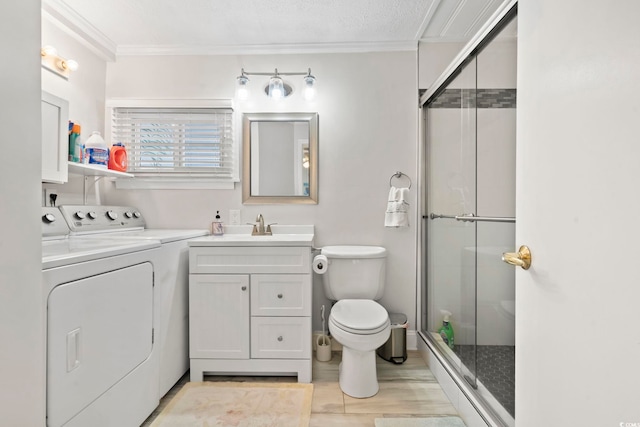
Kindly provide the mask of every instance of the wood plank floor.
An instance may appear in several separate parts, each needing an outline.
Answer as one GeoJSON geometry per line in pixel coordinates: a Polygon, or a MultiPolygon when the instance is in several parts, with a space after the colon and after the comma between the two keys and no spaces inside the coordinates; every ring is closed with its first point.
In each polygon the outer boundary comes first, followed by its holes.
{"type": "MultiPolygon", "coordinates": [[[[330,362],[313,361],[313,377],[314,391],[310,427],[330,426],[369,427],[374,426],[374,419],[385,417],[409,417],[448,416],[458,414],[446,396],[435,378],[417,352],[409,351],[407,360],[399,366],[377,357],[377,370],[380,389],[377,395],[366,399],[356,399],[344,394],[340,389],[338,381],[338,368],[341,358],[341,352],[334,352],[330,362]]],[[[244,381],[291,382],[294,377],[238,377],[206,376],[204,381],[244,381]]],[[[148,427],[162,410],[188,380],[188,375],[184,376],[161,401],[159,406],[141,427],[148,427]]]]}

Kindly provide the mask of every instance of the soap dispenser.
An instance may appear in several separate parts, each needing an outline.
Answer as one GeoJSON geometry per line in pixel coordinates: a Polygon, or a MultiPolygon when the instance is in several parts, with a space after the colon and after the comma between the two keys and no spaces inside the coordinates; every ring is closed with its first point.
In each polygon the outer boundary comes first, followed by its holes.
{"type": "Polygon", "coordinates": [[[219,211],[216,211],[215,221],[212,224],[212,234],[215,236],[222,236],[224,233],[223,224],[221,220],[221,218],[219,214],[219,211]]]}

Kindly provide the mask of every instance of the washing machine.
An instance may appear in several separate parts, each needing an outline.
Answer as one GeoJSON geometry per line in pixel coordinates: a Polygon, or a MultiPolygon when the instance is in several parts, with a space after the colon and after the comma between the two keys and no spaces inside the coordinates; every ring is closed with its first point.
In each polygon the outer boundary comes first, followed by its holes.
{"type": "Polygon", "coordinates": [[[46,312],[46,425],[52,427],[116,427],[140,425],[159,404],[157,393],[158,361],[154,333],[154,266],[158,264],[160,241],[127,239],[81,239],[72,237],[60,211],[55,208],[42,208],[42,272],[44,291],[43,308],[46,312]]]}
{"type": "Polygon", "coordinates": [[[156,292],[156,334],[159,356],[158,398],[163,397],[187,371],[189,367],[188,290],[188,240],[210,234],[207,229],[154,229],[146,227],[146,220],[137,208],[126,206],[107,206],[63,205],[60,209],[69,225],[73,237],[121,240],[161,241],[158,263],[155,267],[156,292]]]}

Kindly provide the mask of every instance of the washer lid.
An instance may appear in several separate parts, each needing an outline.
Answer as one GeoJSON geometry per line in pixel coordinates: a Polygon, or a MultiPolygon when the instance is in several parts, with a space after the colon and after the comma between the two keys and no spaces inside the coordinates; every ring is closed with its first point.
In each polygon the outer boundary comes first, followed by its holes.
{"type": "Polygon", "coordinates": [[[384,307],[372,300],[358,299],[345,299],[337,302],[331,310],[331,316],[336,323],[347,329],[362,331],[367,331],[379,329],[387,325],[389,321],[388,314],[384,307]]]}
{"type": "Polygon", "coordinates": [[[382,258],[386,257],[386,250],[384,247],[372,246],[324,246],[321,251],[322,254],[330,258],[382,258]]]}

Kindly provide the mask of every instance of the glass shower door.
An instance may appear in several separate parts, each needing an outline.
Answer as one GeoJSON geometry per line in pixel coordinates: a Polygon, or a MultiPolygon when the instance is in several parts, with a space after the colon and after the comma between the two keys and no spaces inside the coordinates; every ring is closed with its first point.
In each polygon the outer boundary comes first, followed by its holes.
{"type": "Polygon", "coordinates": [[[476,142],[477,136],[476,107],[476,60],[472,59],[466,66],[427,108],[427,186],[427,208],[431,215],[427,228],[427,264],[428,268],[427,317],[428,330],[451,363],[455,364],[469,383],[475,386],[476,376],[476,304],[475,281],[476,261],[473,249],[476,245],[476,227],[474,222],[458,221],[454,217],[476,212],[476,142]],[[443,322],[448,318],[453,335],[453,341],[448,336],[446,329],[442,332],[443,322]]]}
{"type": "Polygon", "coordinates": [[[476,324],[477,328],[476,361],[477,380],[482,385],[478,389],[500,412],[502,407],[511,417],[515,416],[515,268],[501,261],[502,253],[514,251],[515,247],[516,97],[516,19],[507,25],[476,56],[477,81],[478,85],[476,162],[477,216],[503,218],[504,222],[477,222],[476,259],[476,324]]]}
{"type": "Polygon", "coordinates": [[[426,209],[428,213],[423,239],[426,273],[422,332],[429,337],[463,381],[469,385],[507,425],[515,425],[515,269],[501,261],[502,253],[513,251],[515,244],[515,168],[516,104],[516,19],[495,32],[492,39],[460,66],[452,78],[425,105],[426,127],[426,209]],[[453,344],[448,333],[440,333],[444,318],[450,319],[454,335],[453,344]]]}

